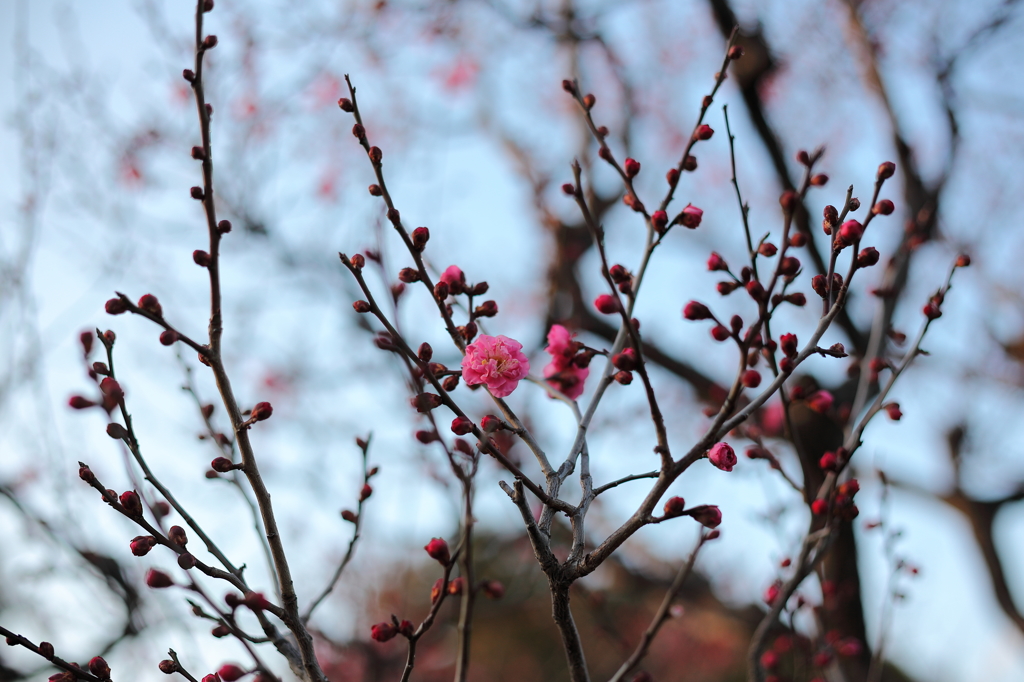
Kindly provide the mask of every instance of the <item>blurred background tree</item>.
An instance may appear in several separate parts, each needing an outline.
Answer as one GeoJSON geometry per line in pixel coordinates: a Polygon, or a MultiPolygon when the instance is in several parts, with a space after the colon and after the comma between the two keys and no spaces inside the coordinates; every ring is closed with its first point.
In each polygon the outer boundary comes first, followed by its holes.
{"type": "MultiPolygon", "coordinates": [[[[209,70],[220,207],[237,227],[225,244],[226,348],[244,396],[272,400],[279,416],[263,438],[271,485],[294,551],[309,559],[296,568],[301,592],[314,595],[333,571],[352,534],[336,512],[353,505],[362,482],[353,436],[375,433],[371,459],[382,467],[355,562],[314,623],[339,680],[394,679],[400,647],[369,642],[367,626],[388,614],[425,613],[431,583],[417,547],[457,526],[458,494],[441,460],[410,438],[415,426],[399,373],[349,311],[356,292],[333,258],[337,251],[377,250],[389,285],[404,262],[365,187],[373,179],[335,104],[352,74],[374,137],[387,150],[390,182],[412,224],[430,225],[438,248],[476,280],[487,279],[502,310],[501,329],[538,353],[550,322],[564,323],[594,347],[608,346],[615,330],[587,307],[600,285],[597,256],[573,205],[559,193],[575,156],[594,181],[596,203],[616,260],[635,262],[639,238],[615,177],[602,166],[561,81],[568,76],[594,94],[614,148],[643,162],[642,188],[656,188],[685,142],[734,24],[746,53],[721,92],[737,139],[737,171],[757,233],[777,228],[777,196],[799,177],[795,151],[824,145],[830,185],[812,196],[797,221],[820,255],[826,248],[817,217],[851,183],[865,193],[879,159],[897,162],[896,211],[872,237],[887,266],[872,273],[883,296],[854,298],[833,337],[854,354],[898,348],[898,332],[911,332],[951,253],[968,250],[977,265],[958,282],[921,362],[897,390],[905,417],[897,424],[874,424],[857,462],[862,512],[826,567],[824,595],[806,587],[820,619],[796,620],[797,630],[829,629],[868,644],[841,662],[849,680],[863,680],[875,650],[920,680],[1016,680],[1024,674],[1020,531],[1024,462],[1019,455],[1024,353],[1023,245],[1016,203],[1022,183],[1024,85],[1012,60],[1024,35],[1018,2],[686,2],[518,1],[235,3],[222,1],[210,21],[220,40],[209,70]],[[890,580],[900,560],[922,568],[917,580],[890,580]]],[[[0,421],[0,520],[6,540],[0,559],[0,621],[39,633],[84,656],[109,650],[108,658],[148,676],[170,640],[197,663],[226,655],[176,599],[138,593],[143,562],[128,553],[129,530],[73,478],[80,458],[121,488],[133,486],[98,417],[66,410],[67,395],[82,390],[78,331],[113,327],[143,444],[167,481],[256,576],[267,573],[245,496],[204,474],[214,451],[191,395],[179,390],[198,361],[158,345],[154,330],[100,313],[111,291],[153,292],[196,332],[204,327],[205,286],[189,255],[202,245],[203,221],[184,189],[196,182],[188,151],[198,137],[188,88],[179,73],[191,61],[189,6],[143,0],[90,7],[55,1],[2,4],[6,172],[0,193],[0,421]]],[[[743,461],[728,484],[701,470],[677,484],[685,497],[722,506],[724,537],[696,564],[700,573],[646,665],[656,679],[741,680],[745,643],[761,611],[761,595],[798,543],[807,507],[764,461],[743,461]]],[[[654,262],[639,312],[675,436],[692,439],[733,368],[727,352],[678,319],[682,302],[713,297],[708,252],[740,259],[739,221],[720,110],[707,120],[720,134],[699,149],[697,172],[684,176],[680,197],[706,209],[702,231],[667,240],[654,262]]],[[[491,534],[481,560],[507,585],[506,599],[479,608],[473,679],[562,679],[563,669],[538,571],[527,556],[515,511],[494,488],[502,472],[486,464],[479,485],[479,517],[491,534]]],[[[582,582],[576,602],[596,676],[612,671],[646,625],[670,577],[696,538],[659,526],[631,541],[622,560],[582,582]]],[[[595,475],[606,481],[637,469],[636,436],[647,428],[642,392],[624,389],[608,400],[595,449],[595,475]]],[[[518,404],[538,433],[557,443],[572,437],[548,398],[534,394],[518,404]]],[[[452,664],[451,636],[438,629],[417,672],[445,678],[452,664]]],[[[596,509],[596,531],[614,527],[641,494],[624,486],[596,509]]],[[[0,652],[0,679],[45,678],[37,663],[14,649],[0,652]]],[[[815,381],[848,402],[848,366],[817,364],[815,381]]],[[[408,328],[443,337],[421,306],[399,298],[399,318],[408,328]]],[[[810,424],[806,453],[827,450],[829,424],[810,424]]],[[[784,450],[780,465],[794,477],[814,469],[784,450]]],[[[193,387],[204,401],[214,397],[212,385],[198,372],[193,387]]],[[[813,324],[813,311],[785,319],[797,332],[813,324]]],[[[805,273],[821,270],[821,255],[805,258],[805,273]]]]}

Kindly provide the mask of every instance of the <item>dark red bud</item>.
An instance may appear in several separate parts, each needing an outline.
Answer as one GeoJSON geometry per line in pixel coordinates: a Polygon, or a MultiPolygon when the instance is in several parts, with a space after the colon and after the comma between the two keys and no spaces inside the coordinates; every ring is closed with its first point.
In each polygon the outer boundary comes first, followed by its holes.
{"type": "Polygon", "coordinates": [[[446,566],[450,563],[450,553],[448,544],[443,538],[434,538],[423,547],[431,558],[446,566]]]}
{"type": "Polygon", "coordinates": [[[343,98],[338,99],[338,104],[339,108],[347,113],[350,113],[354,111],[354,107],[351,101],[347,98],[343,98]]]}
{"type": "Polygon", "coordinates": [[[272,415],[273,411],[272,405],[268,402],[258,402],[253,408],[250,415],[250,419],[253,421],[262,421],[267,419],[272,415]]]}
{"type": "Polygon", "coordinates": [[[882,199],[875,204],[872,208],[872,213],[879,215],[889,215],[893,213],[895,209],[894,203],[888,199],[882,199]]]}
{"type": "Polygon", "coordinates": [[[149,569],[145,577],[145,582],[148,587],[155,589],[159,589],[171,587],[174,583],[169,575],[161,571],[154,569],[149,569]]]}

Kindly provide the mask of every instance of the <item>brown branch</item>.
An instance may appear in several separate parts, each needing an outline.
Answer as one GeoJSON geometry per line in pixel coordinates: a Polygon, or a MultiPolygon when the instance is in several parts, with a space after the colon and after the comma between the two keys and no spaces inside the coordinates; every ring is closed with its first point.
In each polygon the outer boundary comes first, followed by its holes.
{"type": "Polygon", "coordinates": [[[88,682],[102,682],[100,678],[93,674],[56,656],[48,655],[37,646],[24,636],[15,633],[0,626],[0,634],[6,638],[6,643],[11,646],[19,645],[47,660],[51,664],[56,667],[71,673],[79,680],[84,680],[88,682]]]}
{"type": "Polygon", "coordinates": [[[221,350],[221,340],[223,332],[219,270],[220,243],[222,234],[230,230],[230,225],[218,223],[215,212],[210,118],[213,108],[205,102],[203,70],[205,52],[216,44],[216,38],[203,36],[203,18],[206,0],[197,0],[195,16],[195,65],[191,80],[196,102],[202,141],[202,170],[203,176],[202,199],[206,217],[210,243],[208,268],[211,292],[209,334],[209,350],[205,357],[214,374],[217,386],[234,431],[242,461],[242,470],[249,482],[259,506],[267,539],[277,572],[279,589],[284,613],[282,620],[295,637],[301,658],[301,674],[310,682],[327,682],[316,658],[312,636],[302,624],[290,568],[278,528],[269,493],[260,473],[249,437],[247,425],[243,418],[224,366],[221,350]]]}
{"type": "Polygon", "coordinates": [[[652,621],[643,634],[640,641],[635,650],[610,679],[609,682],[619,682],[637,666],[644,657],[661,627],[669,616],[669,611],[672,604],[678,596],[686,579],[692,571],[699,551],[710,538],[710,534],[702,532],[697,545],[691,553],[686,563],[681,567],[666,593],[652,621]]]}

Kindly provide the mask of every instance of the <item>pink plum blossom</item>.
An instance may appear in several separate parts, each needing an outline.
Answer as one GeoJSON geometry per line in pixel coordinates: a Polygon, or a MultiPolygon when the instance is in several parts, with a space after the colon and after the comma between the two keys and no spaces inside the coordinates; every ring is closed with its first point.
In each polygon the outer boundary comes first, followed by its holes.
{"type": "Polygon", "coordinates": [[[530,366],[528,358],[521,352],[522,344],[505,336],[480,335],[475,342],[467,346],[465,355],[462,362],[462,375],[467,385],[485,384],[493,396],[500,398],[505,397],[512,393],[520,381],[527,376],[530,366]]]}
{"type": "Polygon", "coordinates": [[[547,338],[548,344],[546,350],[552,357],[551,361],[544,369],[544,376],[548,383],[571,399],[576,399],[581,395],[584,389],[584,383],[589,374],[589,368],[582,368],[575,365],[572,361],[576,351],[576,346],[573,340],[574,335],[561,325],[556,324],[551,327],[547,338]]]}

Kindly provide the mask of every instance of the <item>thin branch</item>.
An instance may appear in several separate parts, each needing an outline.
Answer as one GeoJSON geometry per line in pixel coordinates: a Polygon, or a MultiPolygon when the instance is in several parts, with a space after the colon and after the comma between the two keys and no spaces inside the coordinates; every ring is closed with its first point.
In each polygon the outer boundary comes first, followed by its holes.
{"type": "MultiPolygon", "coordinates": [[[[681,590],[686,579],[692,571],[699,551],[710,538],[710,533],[702,532],[697,545],[691,553],[688,559],[678,572],[666,593],[652,621],[643,634],[639,643],[635,650],[610,679],[609,682],[620,682],[637,666],[647,653],[650,646],[664,622],[668,619],[670,608],[681,590]]],[[[717,536],[718,531],[712,531],[717,536]]]]}

